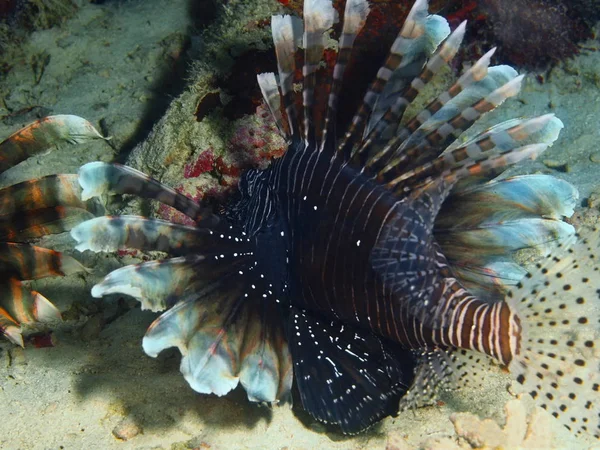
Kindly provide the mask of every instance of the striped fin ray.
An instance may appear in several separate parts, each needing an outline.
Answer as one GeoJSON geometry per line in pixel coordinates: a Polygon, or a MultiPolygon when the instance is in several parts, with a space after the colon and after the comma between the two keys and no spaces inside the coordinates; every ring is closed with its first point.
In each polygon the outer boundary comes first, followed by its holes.
{"type": "Polygon", "coordinates": [[[62,233],[85,221],[94,217],[92,213],[83,209],[58,206],[58,207],[29,210],[6,215],[0,216],[0,241],[22,242],[47,235],[62,233]]]}
{"type": "Polygon", "coordinates": [[[30,124],[10,136],[0,144],[0,173],[27,159],[32,156],[42,153],[52,147],[63,143],[74,144],[79,144],[98,139],[106,139],[86,120],[80,117],[72,115],[56,115],[46,117],[30,124]]]}
{"type": "Polygon", "coordinates": [[[92,162],[82,166],[78,172],[79,182],[83,190],[82,195],[83,200],[104,194],[132,194],[144,198],[153,199],[176,209],[196,221],[199,226],[206,227],[215,227],[220,219],[208,208],[199,204],[193,200],[137,170],[130,167],[114,163],[92,162]]]}
{"type": "Polygon", "coordinates": [[[428,142],[422,139],[418,145],[411,145],[410,137],[419,127],[448,103],[471,85],[487,77],[490,59],[496,49],[492,49],[485,54],[470,68],[448,89],[431,102],[418,114],[405,125],[398,129],[395,136],[378,152],[372,155],[366,163],[370,173],[379,171],[388,164],[393,167],[406,167],[407,161],[411,162],[429,150],[436,156],[444,149],[428,148],[428,142]]]}
{"type": "Polygon", "coordinates": [[[323,133],[322,148],[326,147],[327,136],[330,134],[335,136],[335,132],[334,128],[339,95],[341,90],[344,73],[347,65],[350,60],[353,46],[356,38],[366,21],[369,11],[369,4],[367,0],[347,0],[345,7],[342,32],[339,41],[338,53],[332,76],[331,86],[329,90],[328,103],[323,133]]]}
{"type": "Polygon", "coordinates": [[[403,141],[396,154],[378,174],[378,178],[388,180],[401,175],[421,164],[424,164],[438,157],[455,138],[468,128],[485,113],[490,111],[501,104],[504,100],[513,96],[519,92],[523,76],[517,76],[515,70],[507,66],[496,66],[488,69],[488,74],[482,79],[474,83],[458,94],[452,99],[446,101],[445,105],[428,119],[413,133],[403,141]],[[406,161],[412,163],[407,166],[406,161]]]}
{"type": "MultiPolygon", "coordinates": [[[[91,292],[93,297],[99,298],[106,295],[118,293],[130,295],[140,301],[142,310],[162,311],[171,307],[193,290],[203,286],[208,286],[217,280],[228,271],[236,267],[234,262],[229,267],[222,264],[214,264],[215,260],[220,260],[219,255],[195,255],[146,262],[139,264],[122,267],[110,273],[99,283],[94,286],[91,292]]],[[[239,254],[245,254],[241,250],[239,254]]]]}
{"type": "MultiPolygon", "coordinates": [[[[476,91],[479,87],[475,83],[480,82],[488,76],[490,61],[497,48],[492,48],[476,61],[475,64],[465,71],[452,86],[427,105],[423,110],[409,121],[406,126],[398,130],[398,138],[403,141],[407,139],[418,129],[431,120],[433,116],[441,110],[447,105],[449,106],[458,100],[453,100],[463,92],[462,96],[468,96],[471,90],[476,91]],[[471,89],[467,88],[475,84],[471,89]]],[[[492,88],[488,89],[490,93],[498,84],[491,84],[492,88]]],[[[494,72],[498,69],[492,69],[492,73],[491,77],[493,80],[494,72]]],[[[508,80],[512,74],[509,68],[508,80]]]]}
{"type": "Polygon", "coordinates": [[[445,202],[436,220],[434,233],[453,271],[470,290],[482,298],[497,299],[501,286],[514,285],[527,273],[513,258],[517,250],[532,249],[543,254],[557,241],[568,239],[574,232],[574,228],[561,220],[572,215],[579,195],[576,188],[565,181],[546,175],[525,175],[489,182],[461,191],[455,189],[445,202]]]}
{"type": "Polygon", "coordinates": [[[558,220],[572,215],[579,196],[577,189],[568,182],[549,175],[534,174],[530,175],[515,176],[500,180],[495,180],[460,191],[454,191],[446,201],[436,220],[436,230],[458,229],[489,225],[526,218],[541,217],[558,220]]]}
{"type": "Polygon", "coordinates": [[[50,208],[61,206],[77,208],[86,210],[95,215],[104,214],[104,209],[96,199],[88,201],[82,201],[81,192],[77,175],[73,174],[61,174],[59,175],[51,175],[36,179],[26,181],[0,189],[0,215],[13,215],[21,211],[50,208]]]}
{"type": "Polygon", "coordinates": [[[454,231],[436,233],[436,238],[449,261],[458,261],[462,266],[477,267],[485,267],[493,260],[526,248],[533,248],[542,254],[547,253],[553,246],[555,242],[563,241],[574,234],[574,229],[571,225],[559,220],[552,220],[540,218],[530,218],[514,221],[510,221],[490,226],[484,226],[454,231]]]}
{"type": "Polygon", "coordinates": [[[485,369],[485,365],[491,363],[492,359],[488,356],[474,351],[462,349],[448,350],[438,348],[433,350],[422,353],[418,359],[414,382],[400,402],[400,411],[404,411],[434,404],[441,392],[459,389],[468,389],[474,386],[482,386],[481,377],[485,369]]]}
{"type": "Polygon", "coordinates": [[[290,140],[291,136],[286,124],[284,121],[281,109],[281,96],[279,90],[278,83],[275,74],[271,72],[272,73],[265,73],[257,74],[257,81],[263,97],[268,107],[270,112],[274,119],[280,133],[286,140],[290,140]]]}
{"type": "Polygon", "coordinates": [[[14,344],[24,347],[24,343],[23,339],[20,325],[15,321],[5,309],[0,306],[0,336],[4,336],[6,339],[14,344]]]}
{"type": "Polygon", "coordinates": [[[161,251],[173,254],[184,254],[191,251],[217,252],[221,249],[234,248],[247,239],[229,234],[218,233],[208,229],[181,225],[158,219],[152,219],[136,216],[103,216],[86,221],[71,230],[71,235],[77,242],[76,249],[80,251],[91,250],[95,252],[109,252],[127,248],[145,251],[161,251]]]}
{"type": "Polygon", "coordinates": [[[524,278],[522,282],[509,290],[506,301],[519,316],[521,328],[520,341],[514,343],[514,358],[508,367],[517,382],[512,385],[519,392],[529,393],[540,406],[547,410],[563,424],[577,435],[581,434],[600,439],[600,373],[598,369],[600,362],[600,322],[598,274],[600,267],[600,231],[596,228],[585,228],[579,231],[579,236],[559,245],[524,278]]]}
{"type": "Polygon", "coordinates": [[[411,170],[405,172],[388,182],[388,188],[395,188],[401,192],[408,185],[414,185],[439,176],[447,178],[449,182],[455,182],[468,177],[481,175],[517,162],[525,158],[534,159],[556,140],[564,124],[551,113],[531,119],[515,122],[511,121],[511,127],[507,129],[498,126],[492,133],[483,133],[480,137],[464,146],[443,153],[435,159],[411,170]]]}
{"type": "MultiPolygon", "coordinates": [[[[274,403],[289,397],[292,379],[291,362],[276,304],[270,301],[264,301],[264,296],[270,297],[269,286],[254,278],[252,265],[243,270],[233,267],[227,274],[187,299],[183,299],[153,322],[143,340],[143,349],[149,356],[156,357],[163,349],[177,346],[182,354],[181,373],[196,392],[223,395],[242,383],[251,401],[274,403]]],[[[237,258],[229,254],[215,263],[227,265],[237,258]]]]}
{"type": "Polygon", "coordinates": [[[313,108],[315,100],[315,88],[317,77],[317,71],[322,58],[325,45],[326,32],[338,21],[338,16],[337,12],[334,8],[331,0],[304,0],[304,24],[303,45],[305,54],[303,70],[303,96],[304,118],[304,131],[306,141],[310,143],[315,142],[315,139],[320,140],[320,136],[316,136],[315,121],[318,116],[313,108]]]}
{"type": "MultiPolygon", "coordinates": [[[[371,167],[384,155],[401,143],[403,138],[398,136],[394,138],[394,135],[407,108],[429,81],[431,81],[437,72],[451,61],[460,47],[466,28],[466,21],[463,21],[447,38],[427,62],[418,77],[414,78],[402,91],[402,95],[395,97],[394,101],[372,126],[353,158],[355,163],[360,167],[371,167]]],[[[431,104],[425,109],[435,108],[435,104],[431,104]]],[[[448,90],[452,96],[452,89],[448,90]]]]}
{"type": "Polygon", "coordinates": [[[87,270],[83,265],[73,258],[56,251],[27,244],[9,243],[0,243],[0,274],[9,274],[20,280],[32,280],[52,276],[64,276],[79,272],[83,272],[87,270]]]}
{"type": "Polygon", "coordinates": [[[300,135],[298,116],[298,112],[295,105],[294,96],[293,85],[295,69],[295,53],[301,42],[303,25],[301,19],[287,15],[284,16],[274,15],[271,20],[272,35],[277,58],[279,77],[279,85],[281,92],[283,102],[288,120],[290,133],[292,137],[300,135]]]}
{"type": "Polygon", "coordinates": [[[13,343],[23,346],[23,341],[21,333],[20,324],[32,324],[38,322],[46,323],[61,320],[61,316],[58,310],[53,304],[40,294],[30,290],[15,278],[10,277],[0,281],[0,334],[2,334],[13,343]]]}
{"type": "MultiPolygon", "coordinates": [[[[338,152],[342,152],[347,158],[351,156],[354,147],[361,138],[362,133],[369,125],[369,118],[372,113],[383,114],[388,107],[388,103],[378,104],[379,99],[399,96],[406,77],[406,72],[411,73],[415,70],[413,66],[418,65],[417,74],[425,60],[423,52],[432,53],[437,46],[449,33],[448,23],[442,17],[434,15],[428,16],[428,0],[417,0],[413,5],[397,37],[383,66],[379,69],[376,78],[368,89],[362,103],[354,117],[350,126],[338,148],[338,152]]],[[[392,105],[395,99],[390,101],[392,105]]],[[[410,78],[414,77],[413,73],[410,78]]]]}

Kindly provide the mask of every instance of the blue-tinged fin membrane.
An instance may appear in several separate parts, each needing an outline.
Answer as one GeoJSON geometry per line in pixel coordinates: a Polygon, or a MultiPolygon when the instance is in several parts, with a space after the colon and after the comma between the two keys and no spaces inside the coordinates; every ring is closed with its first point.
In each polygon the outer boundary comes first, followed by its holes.
{"type": "Polygon", "coordinates": [[[413,135],[403,143],[402,147],[406,148],[416,143],[418,139],[430,132],[437,129],[465,109],[480,99],[484,99],[502,86],[515,79],[518,74],[511,66],[500,65],[487,68],[487,75],[482,79],[471,84],[467,87],[455,97],[451,99],[438,111],[425,121],[413,135]]]}
{"type": "Polygon", "coordinates": [[[358,433],[384,417],[397,412],[399,399],[406,390],[413,376],[414,362],[411,353],[384,342],[370,332],[340,322],[315,317],[308,312],[294,307],[290,310],[289,327],[289,338],[295,376],[303,406],[314,418],[322,422],[339,425],[344,433],[358,433]]]}
{"type": "Polygon", "coordinates": [[[76,249],[80,251],[90,250],[96,252],[108,252],[126,248],[150,251],[162,251],[174,254],[180,254],[200,247],[206,250],[217,247],[222,240],[218,239],[216,234],[212,239],[213,232],[207,229],[185,226],[157,219],[149,219],[137,216],[104,216],[89,220],[71,229],[71,235],[77,242],[76,249]]]}
{"type": "MultiPolygon", "coordinates": [[[[412,21],[411,33],[415,33],[414,28],[423,34],[414,38],[404,38],[396,41],[399,45],[394,48],[394,53],[399,53],[403,55],[400,65],[395,69],[380,95],[378,97],[364,132],[365,137],[381,118],[387,109],[391,107],[402,94],[404,88],[412,79],[418,75],[427,58],[431,56],[440,44],[450,33],[450,28],[446,19],[437,15],[429,15],[427,0],[418,0],[413,6],[405,23],[412,21]]],[[[407,29],[406,35],[410,34],[407,29]]]]}
{"type": "Polygon", "coordinates": [[[233,320],[241,304],[243,292],[234,284],[233,288],[219,292],[214,290],[208,295],[183,301],[164,313],[151,324],[143,340],[143,349],[149,356],[156,357],[162,350],[176,346],[182,354],[180,369],[185,379],[195,391],[202,393],[213,393],[220,396],[227,393],[238,385],[239,379],[237,372],[241,342],[244,331],[244,324],[233,320]]]}
{"type": "Polygon", "coordinates": [[[93,287],[91,293],[93,297],[99,298],[106,295],[118,293],[129,295],[140,301],[142,310],[150,310],[155,312],[162,311],[172,306],[193,286],[192,282],[198,269],[198,263],[206,259],[201,255],[189,255],[191,256],[173,258],[166,260],[152,261],[134,265],[125,266],[110,273],[99,283],[93,287]]]}
{"type": "Polygon", "coordinates": [[[564,217],[570,217],[573,213],[579,197],[577,189],[568,182],[548,175],[534,174],[513,177],[497,181],[493,181],[451,194],[436,221],[436,230],[469,228],[529,218],[542,218],[560,220],[564,217]]]}
{"type": "Polygon", "coordinates": [[[291,357],[284,335],[279,311],[275,302],[259,301],[247,308],[247,326],[244,337],[244,342],[241,353],[241,361],[239,376],[240,382],[246,391],[250,401],[270,403],[289,400],[293,379],[293,373],[291,357]]]}
{"type": "Polygon", "coordinates": [[[444,152],[450,152],[459,147],[465,147],[489,137],[499,149],[508,150],[515,145],[517,139],[520,145],[527,145],[537,143],[545,143],[550,145],[554,143],[558,137],[560,132],[564,126],[563,122],[552,114],[547,114],[530,119],[511,119],[503,122],[491,127],[485,131],[464,142],[457,140],[448,147],[444,152]],[[510,136],[504,132],[511,128],[527,122],[532,124],[523,130],[525,135],[515,136],[510,136]]]}
{"type": "Polygon", "coordinates": [[[143,341],[143,348],[148,355],[154,357],[163,350],[170,347],[178,347],[182,355],[181,372],[192,388],[198,392],[224,395],[241,382],[247,392],[250,401],[273,403],[289,397],[292,381],[291,360],[283,334],[282,323],[275,302],[271,301],[269,287],[266,283],[254,278],[251,268],[240,270],[235,268],[226,275],[218,277],[214,282],[199,289],[188,299],[182,300],[158,318],[149,328],[143,341]]]}
{"type": "Polygon", "coordinates": [[[130,194],[159,201],[178,210],[196,221],[199,226],[210,227],[216,226],[219,220],[209,208],[204,207],[193,200],[137,170],[130,167],[114,163],[92,162],[81,167],[78,172],[79,182],[82,189],[82,198],[86,200],[93,197],[99,197],[105,194],[130,194]]]}
{"type": "Polygon", "coordinates": [[[439,233],[436,236],[447,257],[452,260],[475,261],[495,255],[502,256],[521,249],[534,248],[544,255],[555,243],[566,239],[575,233],[573,226],[562,221],[541,219],[542,218],[530,218],[487,226],[439,233]]]}

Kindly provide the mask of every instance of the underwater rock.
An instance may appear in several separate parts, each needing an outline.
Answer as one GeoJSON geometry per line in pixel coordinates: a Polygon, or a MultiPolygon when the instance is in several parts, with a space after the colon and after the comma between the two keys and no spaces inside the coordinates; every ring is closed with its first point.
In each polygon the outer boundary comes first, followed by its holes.
{"type": "MultiPolygon", "coordinates": [[[[231,187],[236,185],[242,170],[252,167],[264,167],[273,158],[282,154],[285,144],[263,102],[256,81],[256,71],[273,71],[276,66],[272,50],[269,22],[271,15],[283,7],[274,0],[262,0],[254,2],[229,1],[226,9],[219,7],[216,22],[209,26],[199,38],[198,58],[191,69],[189,86],[171,105],[146,140],[134,148],[126,163],[154,177],[196,200],[205,196],[221,198],[231,187]],[[257,61],[256,55],[269,53],[269,57],[257,61]]],[[[160,218],[185,222],[185,217],[160,206],[157,212],[160,218]]]]}

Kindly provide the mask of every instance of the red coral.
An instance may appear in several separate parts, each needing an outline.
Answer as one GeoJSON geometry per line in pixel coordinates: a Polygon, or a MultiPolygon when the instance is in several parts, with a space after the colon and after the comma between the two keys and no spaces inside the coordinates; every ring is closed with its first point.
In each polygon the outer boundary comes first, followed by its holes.
{"type": "Polygon", "coordinates": [[[215,163],[214,155],[212,149],[208,149],[200,154],[194,163],[186,164],[184,168],[184,178],[188,179],[191,178],[195,178],[204,173],[208,172],[212,170],[215,163]]]}

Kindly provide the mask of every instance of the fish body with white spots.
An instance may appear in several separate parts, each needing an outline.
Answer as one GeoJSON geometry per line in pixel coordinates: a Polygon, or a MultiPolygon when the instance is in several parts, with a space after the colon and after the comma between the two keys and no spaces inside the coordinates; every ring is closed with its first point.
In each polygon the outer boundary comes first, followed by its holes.
{"type": "Polygon", "coordinates": [[[239,195],[218,214],[128,167],[92,162],[78,172],[84,199],[104,193],[131,194],[156,199],[194,218],[195,227],[132,216],[94,218],[71,231],[79,250],[110,251],[126,248],[167,251],[176,257],[120,268],[93,288],[94,297],[119,292],[139,298],[143,308],[164,312],[150,327],[142,343],[149,356],[176,345],[182,353],[181,372],[195,391],[223,395],[241,383],[252,401],[274,403],[289,397],[295,379],[303,407],[318,420],[339,425],[345,433],[356,433],[396,411],[433,402],[439,389],[456,387],[469,377],[470,357],[475,352],[505,364],[531,395],[548,399],[543,405],[574,430],[598,435],[598,358],[593,341],[597,338],[598,312],[590,308],[592,271],[598,271],[596,232],[574,244],[593,261],[584,268],[566,249],[575,238],[575,229],[562,219],[571,215],[579,193],[571,184],[544,174],[497,179],[503,168],[527,158],[535,158],[556,140],[563,123],[552,115],[506,121],[474,136],[461,137],[478,118],[518,93],[523,78],[508,66],[489,66],[493,50],[487,53],[414,117],[404,118],[405,111],[428,82],[453,59],[464,36],[464,23],[451,32],[444,18],[429,14],[426,0],[416,1],[349,126],[337,124],[338,101],[344,94],[344,72],[351,58],[353,44],[367,20],[370,7],[366,0],[348,0],[343,11],[337,11],[330,0],[305,1],[304,22],[292,16],[276,16],[271,20],[279,74],[259,74],[257,83],[289,148],[265,170],[250,170],[241,177],[239,195]],[[327,33],[342,18],[336,65],[327,73],[321,64],[327,33]],[[563,303],[558,304],[557,267],[561,262],[569,277],[585,279],[583,301],[562,285],[563,303]],[[530,247],[550,257],[530,274],[513,260],[516,252],[530,247]],[[303,46],[302,94],[294,89],[297,50],[303,46]],[[548,327],[555,327],[565,340],[540,337],[548,327]],[[556,313],[575,315],[557,322],[556,313]],[[582,402],[582,388],[593,398],[582,402]]]}

